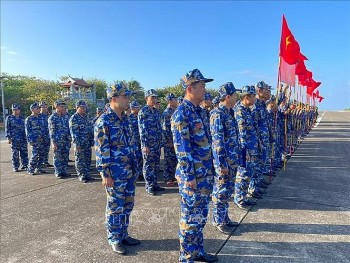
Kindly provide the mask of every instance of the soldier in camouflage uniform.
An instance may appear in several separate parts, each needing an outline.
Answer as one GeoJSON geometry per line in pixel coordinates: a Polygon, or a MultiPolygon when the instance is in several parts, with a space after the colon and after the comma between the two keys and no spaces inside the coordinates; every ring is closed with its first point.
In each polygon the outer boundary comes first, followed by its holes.
{"type": "Polygon", "coordinates": [[[139,181],[143,181],[144,180],[142,171],[143,165],[142,152],[140,138],[138,123],[138,113],[140,109],[140,104],[136,101],[132,101],[130,104],[131,114],[130,112],[129,119],[130,123],[133,137],[134,141],[133,146],[134,144],[136,159],[136,166],[135,168],[136,176],[139,181]]]}
{"type": "Polygon", "coordinates": [[[44,153],[43,147],[44,135],[42,131],[42,127],[44,124],[42,118],[39,117],[40,112],[40,108],[38,103],[34,103],[29,106],[32,114],[26,118],[25,123],[25,128],[26,132],[27,140],[30,145],[31,149],[31,157],[29,163],[28,170],[28,174],[32,175],[40,173],[45,173],[45,171],[41,169],[43,161],[43,151],[44,153]]]}
{"type": "Polygon", "coordinates": [[[239,133],[239,137],[242,154],[242,166],[238,168],[235,183],[235,191],[234,202],[240,209],[247,210],[250,205],[255,205],[256,203],[247,199],[247,193],[250,182],[255,173],[256,162],[259,155],[258,146],[258,139],[254,121],[250,108],[255,102],[255,98],[256,92],[254,86],[244,86],[242,89],[242,96],[241,101],[238,102],[235,107],[235,118],[237,122],[239,133]]]}
{"type": "Polygon", "coordinates": [[[167,186],[175,186],[176,184],[175,173],[177,161],[172,137],[171,126],[171,117],[175,110],[177,105],[177,101],[175,96],[173,93],[169,93],[166,97],[168,103],[167,107],[162,114],[161,120],[162,124],[162,131],[164,150],[164,178],[167,186]]]}
{"type": "Polygon", "coordinates": [[[165,189],[159,186],[157,182],[157,176],[159,172],[160,155],[162,136],[162,131],[161,126],[160,115],[159,111],[155,108],[157,103],[157,92],[153,89],[146,91],[145,96],[146,101],[147,105],[146,105],[139,111],[138,116],[138,121],[141,144],[143,159],[143,176],[144,174],[146,192],[151,195],[155,195],[159,191],[164,191],[165,189]]]}
{"type": "Polygon", "coordinates": [[[213,167],[211,147],[211,138],[209,128],[203,120],[206,114],[203,109],[199,106],[204,97],[205,91],[205,83],[214,80],[205,78],[198,69],[190,70],[181,80],[181,83],[186,92],[184,100],[178,107],[173,114],[171,120],[171,127],[173,135],[173,141],[178,162],[176,170],[176,176],[179,186],[181,213],[181,218],[179,224],[179,231],[180,249],[179,262],[192,262],[196,261],[209,262],[214,262],[218,260],[217,256],[208,254],[204,251],[203,232],[207,219],[208,213],[208,206],[213,185],[213,167]]]}
{"type": "Polygon", "coordinates": [[[12,159],[11,158],[12,163],[13,171],[18,172],[19,168],[23,170],[27,170],[28,162],[28,158],[27,141],[25,131],[25,120],[21,113],[20,104],[13,104],[11,108],[13,114],[6,117],[5,126],[5,133],[9,144],[11,145],[12,159]],[[21,167],[19,166],[21,162],[21,167]]]}
{"type": "Polygon", "coordinates": [[[108,242],[112,247],[113,251],[124,256],[127,252],[125,245],[138,245],[140,241],[129,236],[128,230],[129,218],[134,206],[134,202],[136,175],[134,171],[135,159],[134,147],[132,147],[132,136],[128,118],[124,112],[127,108],[129,103],[129,97],[134,93],[128,89],[124,83],[120,82],[107,89],[107,96],[110,100],[110,106],[104,114],[98,119],[94,128],[94,132],[96,156],[96,166],[102,178],[102,183],[105,187],[107,196],[106,217],[106,223],[108,242]]]}
{"type": "Polygon", "coordinates": [[[87,105],[85,101],[80,100],[76,102],[76,113],[73,114],[69,120],[69,127],[72,140],[74,148],[75,160],[75,165],[76,171],[81,182],[85,183],[92,180],[90,173],[91,153],[91,148],[93,145],[93,132],[91,123],[88,118],[86,112],[87,105]]]}
{"type": "Polygon", "coordinates": [[[217,108],[219,106],[220,100],[219,95],[218,95],[214,97],[212,101],[212,103],[213,109],[217,108]]]}
{"type": "Polygon", "coordinates": [[[50,147],[50,140],[48,124],[48,120],[49,116],[48,107],[47,103],[45,101],[41,101],[39,104],[40,108],[40,112],[39,116],[42,120],[43,126],[42,124],[43,142],[43,165],[48,167],[52,167],[52,165],[48,162],[50,147]]]}
{"type": "Polygon", "coordinates": [[[49,127],[49,132],[53,150],[54,157],[53,158],[53,162],[55,170],[55,176],[58,178],[62,178],[70,176],[66,171],[68,165],[68,161],[70,146],[71,137],[69,129],[69,124],[68,113],[66,113],[66,106],[65,102],[61,100],[57,100],[55,103],[55,107],[56,109],[48,119],[49,127]]]}
{"type": "Polygon", "coordinates": [[[240,147],[238,139],[238,132],[235,121],[230,112],[237,100],[236,90],[232,82],[228,82],[221,86],[219,90],[219,97],[220,103],[218,107],[210,112],[210,128],[212,139],[212,151],[214,159],[213,161],[215,170],[213,193],[212,192],[213,211],[213,223],[219,231],[227,235],[231,234],[236,223],[230,220],[228,213],[229,206],[228,201],[233,192],[235,175],[237,169],[240,164],[240,147]]]}
{"type": "Polygon", "coordinates": [[[97,107],[96,110],[96,116],[92,119],[91,123],[92,121],[92,125],[94,125],[99,117],[102,115],[103,111],[103,109],[99,107],[97,107]]]}

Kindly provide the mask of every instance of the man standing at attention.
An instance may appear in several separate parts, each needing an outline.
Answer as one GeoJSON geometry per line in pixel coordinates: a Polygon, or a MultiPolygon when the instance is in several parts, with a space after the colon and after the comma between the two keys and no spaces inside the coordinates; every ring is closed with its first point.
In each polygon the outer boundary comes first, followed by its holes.
{"type": "Polygon", "coordinates": [[[128,230],[129,218],[134,206],[134,202],[136,175],[134,171],[134,161],[135,157],[134,148],[131,144],[132,142],[132,136],[128,119],[125,112],[129,105],[129,98],[133,93],[130,89],[129,91],[124,83],[120,82],[107,89],[107,96],[110,101],[110,105],[105,113],[103,113],[97,121],[94,130],[96,157],[96,166],[102,178],[102,183],[105,187],[107,196],[106,219],[106,223],[108,242],[111,246],[113,251],[124,256],[127,252],[126,247],[140,244],[140,241],[129,236],[128,230]]]}
{"type": "Polygon", "coordinates": [[[181,80],[182,87],[185,89],[185,96],[182,104],[178,106],[171,118],[171,127],[173,135],[173,141],[178,162],[176,170],[176,176],[179,186],[181,213],[181,218],[179,224],[179,233],[180,249],[179,262],[192,262],[196,261],[207,262],[215,262],[218,260],[217,256],[208,254],[204,251],[203,236],[203,230],[207,220],[208,212],[208,206],[213,185],[213,169],[210,134],[209,127],[205,124],[206,112],[199,106],[204,97],[205,91],[205,84],[214,80],[205,78],[197,68],[188,72],[181,80]]]}
{"type": "Polygon", "coordinates": [[[159,171],[160,155],[162,136],[161,123],[159,110],[156,109],[158,93],[153,89],[151,89],[145,92],[146,105],[139,111],[138,116],[138,121],[140,136],[143,160],[143,173],[145,181],[146,192],[151,195],[155,196],[157,191],[164,191],[165,189],[159,186],[157,182],[157,178],[159,171]]]}

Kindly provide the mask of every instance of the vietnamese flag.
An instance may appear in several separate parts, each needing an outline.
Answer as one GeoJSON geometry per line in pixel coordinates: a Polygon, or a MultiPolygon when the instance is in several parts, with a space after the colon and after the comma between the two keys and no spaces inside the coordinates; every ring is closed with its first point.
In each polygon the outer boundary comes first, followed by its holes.
{"type": "MultiPolygon", "coordinates": [[[[295,64],[301,59],[302,59],[300,51],[300,47],[298,43],[295,39],[292,33],[289,28],[286,20],[283,14],[282,29],[280,45],[280,55],[284,60],[287,63],[291,65],[295,64]]],[[[306,58],[306,57],[302,55],[302,56],[306,58]]]]}
{"type": "Polygon", "coordinates": [[[298,80],[300,85],[305,86],[309,86],[309,84],[312,78],[313,74],[311,71],[308,71],[307,68],[304,74],[302,74],[298,75],[298,80]]]}
{"type": "Polygon", "coordinates": [[[299,76],[300,75],[301,75],[305,74],[307,70],[303,60],[299,60],[301,61],[297,62],[295,70],[295,74],[299,76]]]}

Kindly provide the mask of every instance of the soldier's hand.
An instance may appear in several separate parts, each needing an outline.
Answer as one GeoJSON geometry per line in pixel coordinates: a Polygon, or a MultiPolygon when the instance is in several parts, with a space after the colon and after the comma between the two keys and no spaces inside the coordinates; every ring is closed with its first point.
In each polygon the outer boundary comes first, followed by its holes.
{"type": "Polygon", "coordinates": [[[229,171],[229,169],[225,167],[226,168],[221,168],[220,171],[220,175],[227,175],[229,171]]]}
{"type": "Polygon", "coordinates": [[[143,147],[142,151],[146,154],[149,154],[150,152],[150,151],[149,147],[143,147]]]}
{"type": "Polygon", "coordinates": [[[12,144],[12,139],[8,138],[8,144],[12,144]]]}
{"type": "Polygon", "coordinates": [[[102,177],[102,185],[106,187],[113,187],[114,184],[114,180],[110,177],[102,177]]]}
{"type": "Polygon", "coordinates": [[[57,149],[57,144],[55,143],[52,144],[52,148],[55,152],[57,149]]]}

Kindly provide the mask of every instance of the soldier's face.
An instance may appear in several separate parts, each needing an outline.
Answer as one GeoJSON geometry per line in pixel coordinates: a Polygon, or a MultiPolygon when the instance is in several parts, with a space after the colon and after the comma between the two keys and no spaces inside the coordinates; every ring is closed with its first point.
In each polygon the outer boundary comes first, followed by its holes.
{"type": "Polygon", "coordinates": [[[176,107],[177,105],[177,100],[176,99],[172,99],[169,101],[170,107],[176,107]]]}
{"type": "Polygon", "coordinates": [[[77,112],[81,115],[85,115],[86,113],[86,107],[81,107],[83,106],[77,108],[77,112]]]}
{"type": "Polygon", "coordinates": [[[46,105],[42,105],[41,108],[40,107],[42,113],[47,113],[48,111],[48,106],[46,105]]]}
{"type": "Polygon", "coordinates": [[[132,113],[137,114],[138,114],[139,110],[141,109],[139,108],[132,108],[131,111],[132,113]]]}
{"type": "Polygon", "coordinates": [[[251,106],[255,103],[256,99],[254,94],[251,94],[247,95],[247,101],[249,106],[251,106]]]}
{"type": "Polygon", "coordinates": [[[155,107],[157,104],[157,97],[153,96],[149,96],[146,98],[146,102],[148,106],[150,106],[155,107]]]}
{"type": "Polygon", "coordinates": [[[117,107],[122,110],[125,111],[129,108],[130,98],[130,97],[125,95],[121,95],[117,97],[113,97],[113,102],[115,102],[117,107]]]}
{"type": "Polygon", "coordinates": [[[31,110],[34,115],[38,115],[40,112],[40,108],[35,108],[31,110]]]}
{"type": "Polygon", "coordinates": [[[205,90],[206,85],[204,81],[200,81],[192,85],[192,89],[191,90],[194,98],[198,100],[199,102],[203,101],[206,90],[206,88],[205,90]]]}
{"type": "Polygon", "coordinates": [[[20,110],[18,109],[14,109],[12,110],[13,114],[13,115],[18,116],[19,116],[20,112],[20,110]]]}

